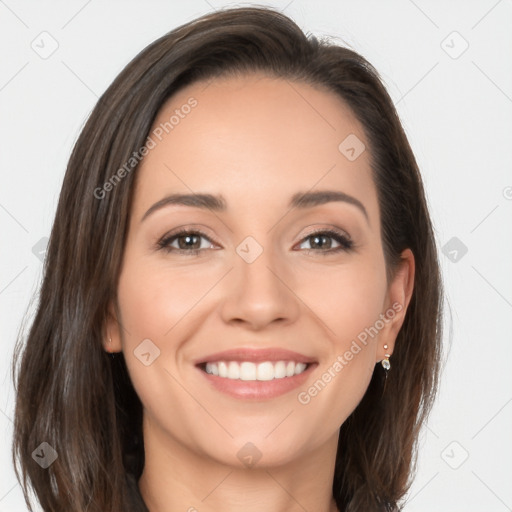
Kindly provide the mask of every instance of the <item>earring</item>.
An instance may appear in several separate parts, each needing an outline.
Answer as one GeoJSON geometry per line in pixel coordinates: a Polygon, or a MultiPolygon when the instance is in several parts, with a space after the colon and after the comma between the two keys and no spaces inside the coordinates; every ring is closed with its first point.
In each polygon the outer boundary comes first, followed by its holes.
{"type": "MultiPolygon", "coordinates": [[[[391,366],[390,363],[389,358],[392,356],[386,352],[385,357],[381,362],[382,367],[383,367],[387,374],[391,366]]],[[[382,347],[386,350],[388,349],[388,345],[386,344],[382,347]]]]}

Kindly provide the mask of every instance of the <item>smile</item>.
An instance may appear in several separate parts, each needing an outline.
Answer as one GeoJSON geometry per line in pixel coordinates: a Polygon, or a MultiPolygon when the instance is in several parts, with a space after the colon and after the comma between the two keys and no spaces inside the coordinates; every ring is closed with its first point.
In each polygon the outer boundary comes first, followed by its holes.
{"type": "Polygon", "coordinates": [[[318,364],[314,357],[279,348],[256,349],[251,347],[227,350],[204,356],[193,362],[211,389],[234,398],[246,400],[266,400],[283,395],[305,384],[318,364]]]}
{"type": "Polygon", "coordinates": [[[205,368],[206,373],[228,379],[247,381],[270,381],[276,379],[280,379],[289,378],[302,373],[306,370],[307,364],[300,362],[288,361],[280,361],[274,362],[268,361],[257,363],[246,361],[242,362],[232,361],[221,361],[213,363],[206,363],[205,368]]]}

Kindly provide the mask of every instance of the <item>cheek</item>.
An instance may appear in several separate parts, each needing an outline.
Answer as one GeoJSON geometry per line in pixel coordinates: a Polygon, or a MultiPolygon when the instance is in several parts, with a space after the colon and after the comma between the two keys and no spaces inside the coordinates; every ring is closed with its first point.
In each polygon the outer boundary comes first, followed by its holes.
{"type": "Polygon", "coordinates": [[[196,278],[195,289],[191,286],[194,282],[192,278],[185,278],[176,270],[171,271],[144,257],[131,257],[126,260],[119,280],[118,293],[118,305],[121,317],[122,329],[122,347],[129,375],[135,389],[145,408],[153,418],[165,415],[162,405],[170,401],[177,402],[175,394],[180,392],[174,384],[176,351],[179,347],[179,338],[176,334],[186,322],[181,322],[201,295],[196,278]]]}
{"type": "Polygon", "coordinates": [[[156,343],[161,342],[161,347],[166,347],[173,340],[168,334],[189,312],[211,285],[209,279],[198,279],[197,270],[190,269],[170,269],[162,265],[156,265],[150,261],[139,260],[137,264],[128,262],[120,277],[118,293],[120,309],[125,328],[129,335],[124,334],[127,345],[138,342],[146,338],[154,339],[156,343]]]}
{"type": "Polygon", "coordinates": [[[374,370],[375,370],[376,344],[378,338],[368,335],[363,326],[368,325],[370,316],[364,312],[359,311],[357,316],[343,313],[339,314],[337,322],[333,324],[339,335],[331,338],[331,343],[326,355],[315,370],[315,374],[312,378],[307,387],[300,389],[296,399],[308,418],[323,418],[324,425],[330,430],[335,430],[347,419],[357,406],[366,392],[374,370]]]}
{"type": "Polygon", "coordinates": [[[313,417],[322,417],[331,428],[338,428],[357,406],[366,391],[375,367],[376,350],[379,336],[375,326],[379,320],[386,291],[385,270],[384,263],[377,260],[367,261],[362,260],[352,265],[348,265],[317,274],[314,280],[303,286],[298,294],[317,316],[323,326],[328,345],[314,380],[308,388],[301,389],[297,398],[300,405],[313,417]]]}
{"type": "Polygon", "coordinates": [[[204,313],[202,307],[207,302],[201,300],[219,279],[219,270],[212,267],[200,270],[193,266],[179,268],[147,257],[140,257],[136,254],[128,254],[120,276],[118,288],[118,304],[120,312],[123,351],[129,373],[134,386],[142,401],[148,409],[159,406],[159,400],[168,400],[170,393],[179,392],[173,385],[172,377],[176,372],[182,358],[181,349],[199,326],[204,313]],[[145,362],[141,354],[150,353],[145,362]]]}
{"type": "Polygon", "coordinates": [[[345,346],[367,328],[375,324],[382,310],[386,292],[385,271],[384,264],[376,259],[368,262],[366,258],[354,257],[353,261],[344,265],[328,267],[320,271],[306,268],[301,268],[295,279],[296,292],[321,322],[328,337],[337,350],[343,350],[345,346]]]}

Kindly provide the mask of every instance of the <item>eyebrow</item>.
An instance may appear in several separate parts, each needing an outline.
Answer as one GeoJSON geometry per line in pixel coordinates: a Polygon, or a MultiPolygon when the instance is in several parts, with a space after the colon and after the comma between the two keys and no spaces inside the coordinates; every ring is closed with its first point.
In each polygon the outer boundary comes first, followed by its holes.
{"type": "MultiPolygon", "coordinates": [[[[171,205],[179,205],[211,210],[215,212],[223,212],[227,210],[227,205],[226,201],[221,195],[205,194],[197,194],[172,194],[163,198],[151,206],[142,217],[141,222],[154,212],[164,207],[171,205]]],[[[325,190],[319,191],[299,193],[293,194],[288,207],[293,208],[305,209],[325,204],[331,202],[344,202],[357,207],[364,215],[367,221],[369,220],[367,211],[363,204],[356,198],[345,193],[338,191],[325,190]]]]}
{"type": "Polygon", "coordinates": [[[323,190],[325,191],[318,191],[302,193],[297,193],[292,196],[289,207],[295,207],[300,209],[312,207],[325,204],[331,202],[344,202],[357,207],[364,215],[367,221],[369,221],[368,213],[364,205],[356,198],[343,192],[337,191],[323,190]]]}

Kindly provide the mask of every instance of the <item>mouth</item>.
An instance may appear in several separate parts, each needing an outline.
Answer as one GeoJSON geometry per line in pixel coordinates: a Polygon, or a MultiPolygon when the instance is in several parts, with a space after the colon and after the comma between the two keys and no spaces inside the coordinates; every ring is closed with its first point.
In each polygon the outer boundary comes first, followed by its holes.
{"type": "Polygon", "coordinates": [[[313,359],[298,353],[279,349],[252,350],[244,349],[238,349],[210,355],[195,364],[202,374],[214,389],[235,398],[246,399],[266,399],[273,398],[288,392],[303,384],[318,363],[313,359]]]}

